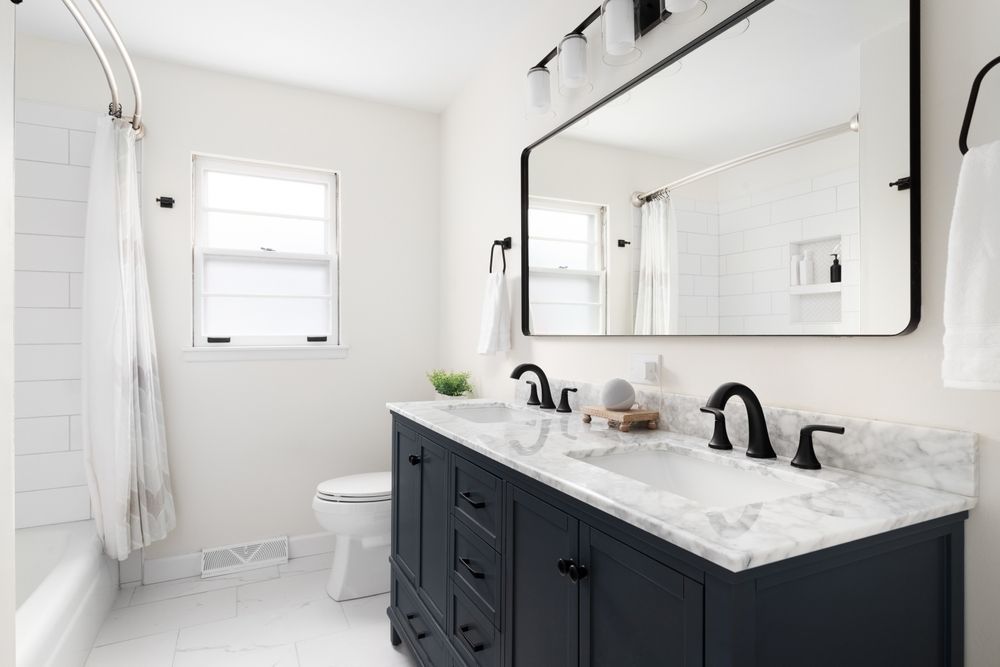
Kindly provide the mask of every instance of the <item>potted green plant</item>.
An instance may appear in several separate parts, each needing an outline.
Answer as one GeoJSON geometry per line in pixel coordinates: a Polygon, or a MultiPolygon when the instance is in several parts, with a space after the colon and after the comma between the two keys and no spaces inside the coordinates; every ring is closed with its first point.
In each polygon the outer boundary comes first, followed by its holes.
{"type": "Polygon", "coordinates": [[[438,401],[459,398],[471,395],[473,388],[469,381],[470,376],[470,372],[450,372],[439,369],[434,369],[426,375],[436,391],[438,401]]]}

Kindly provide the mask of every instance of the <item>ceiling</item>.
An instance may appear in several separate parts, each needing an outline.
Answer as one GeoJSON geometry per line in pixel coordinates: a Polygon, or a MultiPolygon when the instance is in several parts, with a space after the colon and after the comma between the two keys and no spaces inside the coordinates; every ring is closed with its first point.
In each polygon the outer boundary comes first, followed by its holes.
{"type": "Polygon", "coordinates": [[[748,30],[739,35],[735,29],[683,58],[681,65],[669,68],[569,128],[564,136],[707,164],[713,164],[831,126],[847,122],[860,108],[861,43],[908,20],[908,0],[778,0],[751,17],[748,30]]]}
{"type": "MultiPolygon", "coordinates": [[[[431,111],[443,110],[469,78],[506,41],[518,33],[519,23],[540,0],[245,0],[104,0],[103,4],[115,22],[132,54],[431,111]]],[[[55,0],[29,0],[17,6],[18,31],[62,41],[86,43],[80,31],[63,4],[55,0]]],[[[88,19],[92,17],[87,1],[77,0],[88,19]]],[[[100,24],[93,18],[96,33],[100,24]]]]}

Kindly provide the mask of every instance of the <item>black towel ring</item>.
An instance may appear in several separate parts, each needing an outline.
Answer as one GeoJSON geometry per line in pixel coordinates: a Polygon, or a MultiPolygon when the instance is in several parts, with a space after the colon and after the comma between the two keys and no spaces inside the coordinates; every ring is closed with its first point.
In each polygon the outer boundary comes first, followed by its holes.
{"type": "Polygon", "coordinates": [[[512,248],[512,237],[506,237],[501,240],[494,240],[491,245],[490,256],[489,273],[493,273],[494,249],[499,246],[501,249],[502,264],[503,268],[503,273],[506,273],[506,267],[507,269],[505,250],[512,248]]]}
{"type": "Polygon", "coordinates": [[[995,67],[1000,64],[1000,56],[987,64],[977,75],[973,83],[959,139],[959,147],[962,154],[967,154],[969,150],[968,142],[968,138],[975,109],[982,82],[987,74],[995,67]]]}

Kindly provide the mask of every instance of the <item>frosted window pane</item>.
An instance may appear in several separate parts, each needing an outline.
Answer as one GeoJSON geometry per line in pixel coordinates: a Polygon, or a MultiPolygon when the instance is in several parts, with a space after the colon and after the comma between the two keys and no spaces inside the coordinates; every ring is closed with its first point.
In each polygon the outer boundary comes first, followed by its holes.
{"type": "Polygon", "coordinates": [[[532,304],[530,309],[532,326],[532,332],[536,334],[581,335],[599,334],[604,333],[600,320],[600,307],[594,306],[532,304]]]}
{"type": "Polygon", "coordinates": [[[594,270],[594,247],[588,244],[553,241],[532,240],[529,249],[529,263],[532,267],[555,268],[564,268],[582,270],[594,270]]]}
{"type": "Polygon", "coordinates": [[[596,226],[594,216],[582,213],[541,209],[529,209],[529,236],[594,242],[594,230],[596,226]]]}
{"type": "Polygon", "coordinates": [[[212,171],[205,171],[204,207],[272,214],[308,217],[326,217],[328,197],[326,184],[212,171]]]}
{"type": "Polygon", "coordinates": [[[202,246],[214,248],[241,249],[259,250],[262,246],[281,252],[289,252],[323,254],[327,252],[326,235],[327,222],[319,220],[269,217],[236,213],[206,212],[202,216],[203,234],[202,246]]]}
{"type": "Polygon", "coordinates": [[[601,303],[600,290],[600,278],[596,276],[582,276],[568,275],[564,276],[538,273],[532,273],[530,279],[531,300],[536,301],[587,303],[601,303]]]}
{"type": "Polygon", "coordinates": [[[204,336],[285,336],[330,335],[329,299],[248,297],[204,297],[204,336]]]}
{"type": "Polygon", "coordinates": [[[204,265],[203,288],[206,293],[310,295],[328,295],[330,291],[330,267],[328,263],[281,260],[206,256],[204,265]]]}

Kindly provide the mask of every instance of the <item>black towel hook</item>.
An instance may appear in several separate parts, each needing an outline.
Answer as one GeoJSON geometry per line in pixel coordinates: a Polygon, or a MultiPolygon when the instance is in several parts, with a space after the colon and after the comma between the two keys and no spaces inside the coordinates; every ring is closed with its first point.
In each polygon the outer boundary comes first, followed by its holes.
{"type": "Polygon", "coordinates": [[[490,256],[489,273],[493,272],[494,250],[498,245],[501,249],[503,272],[505,273],[507,268],[505,251],[512,248],[512,237],[505,237],[504,239],[494,240],[491,245],[490,256]]]}
{"type": "Polygon", "coordinates": [[[963,155],[968,153],[969,149],[968,142],[968,138],[976,105],[982,82],[987,74],[995,67],[1000,64],[1000,56],[987,64],[977,75],[973,83],[959,139],[959,146],[963,155]]]}

